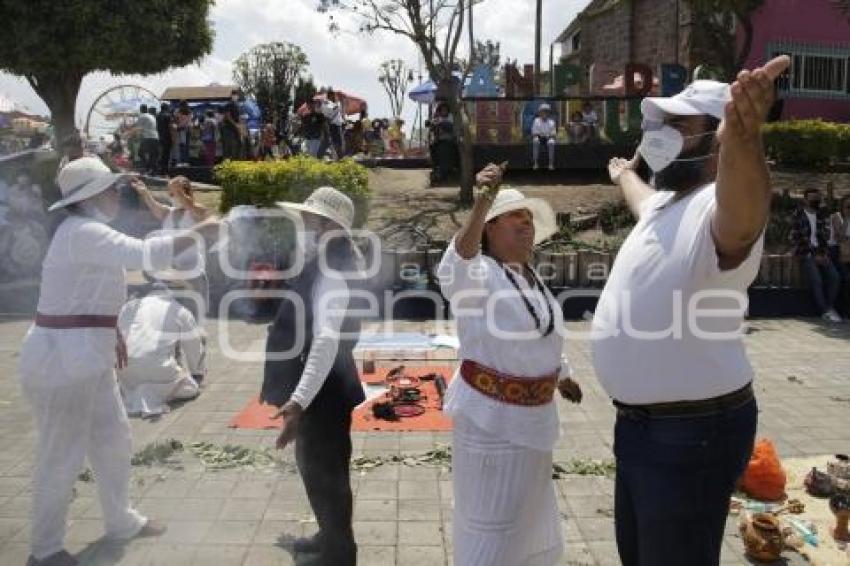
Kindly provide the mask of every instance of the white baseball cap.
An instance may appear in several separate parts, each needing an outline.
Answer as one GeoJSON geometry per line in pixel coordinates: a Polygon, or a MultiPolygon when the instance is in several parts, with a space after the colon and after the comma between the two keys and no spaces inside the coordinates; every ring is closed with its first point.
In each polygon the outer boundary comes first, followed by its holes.
{"type": "Polygon", "coordinates": [[[63,198],[49,207],[50,212],[90,198],[112,187],[119,181],[130,176],[119,173],[113,173],[103,162],[99,157],[83,157],[70,162],[62,168],[57,177],[57,181],[63,198]]]}
{"type": "Polygon", "coordinates": [[[275,204],[280,208],[300,213],[306,212],[330,219],[350,234],[352,228],[355,214],[355,208],[353,202],[348,196],[336,189],[326,186],[317,189],[307,197],[304,203],[279,202],[275,204]]]}
{"type": "Polygon", "coordinates": [[[557,230],[557,226],[555,214],[552,208],[545,200],[537,198],[527,198],[518,190],[511,188],[505,188],[500,190],[485,218],[487,222],[503,214],[517,210],[525,209],[531,212],[534,229],[534,245],[538,244],[552,236],[557,230]]]}
{"type": "Polygon", "coordinates": [[[725,117],[725,106],[731,99],[730,84],[711,80],[696,80],[681,92],[671,97],[646,97],[641,104],[641,111],[645,119],[651,121],[661,121],[665,114],[676,115],[709,115],[721,120],[725,117]]]}

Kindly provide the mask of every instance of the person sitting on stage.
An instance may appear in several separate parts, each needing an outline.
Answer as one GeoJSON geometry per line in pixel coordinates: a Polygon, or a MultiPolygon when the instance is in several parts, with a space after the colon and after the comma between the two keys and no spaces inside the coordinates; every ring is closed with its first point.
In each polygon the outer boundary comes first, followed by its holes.
{"type": "Polygon", "coordinates": [[[589,134],[589,127],[584,123],[581,111],[575,111],[571,116],[568,128],[570,143],[583,143],[587,141],[589,134]]]}
{"type": "Polygon", "coordinates": [[[555,155],[557,128],[557,124],[551,116],[551,107],[544,103],[539,107],[538,114],[533,123],[532,128],[533,168],[536,171],[539,167],[539,159],[540,147],[545,144],[548,149],[549,167],[550,171],[555,169],[554,163],[555,155]]]}
{"type": "Polygon", "coordinates": [[[144,297],[130,300],[122,309],[119,315],[118,324],[127,346],[128,364],[117,373],[125,407],[129,416],[151,417],[169,412],[168,401],[196,398],[199,393],[199,387],[205,376],[205,353],[203,330],[199,328],[192,313],[177,302],[163,283],[156,283],[151,293],[144,297]]]}
{"type": "Polygon", "coordinates": [[[454,420],[452,465],[454,500],[454,565],[476,566],[556,565],[564,551],[562,528],[552,476],[553,447],[561,432],[554,397],[556,389],[573,402],[581,401],[581,388],[570,378],[571,370],[564,354],[563,317],[559,303],[529,264],[534,246],[556,233],[555,215],[550,205],[541,199],[527,198],[516,189],[499,189],[503,170],[492,164],[476,176],[479,185],[487,187],[478,197],[469,218],[450,244],[437,270],[443,296],[448,298],[457,320],[461,365],[448,390],[445,410],[454,420]]]}

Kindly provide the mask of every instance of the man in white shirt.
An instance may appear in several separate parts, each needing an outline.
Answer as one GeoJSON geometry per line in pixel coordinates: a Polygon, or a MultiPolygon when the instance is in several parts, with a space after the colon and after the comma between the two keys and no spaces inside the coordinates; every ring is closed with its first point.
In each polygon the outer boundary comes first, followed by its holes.
{"type": "Polygon", "coordinates": [[[344,155],[343,128],[343,111],[335,91],[329,89],[326,95],[326,99],[323,105],[323,112],[328,120],[330,132],[330,140],[334,148],[337,159],[341,159],[344,155]]]}
{"type": "Polygon", "coordinates": [[[614,450],[617,460],[615,503],[616,531],[620,559],[625,566],[669,564],[718,565],[730,496],[751,455],[757,424],[757,408],[752,389],[753,370],[747,359],[740,332],[747,303],[747,290],[758,271],[772,192],[759,129],[773,101],[773,80],[791,64],[785,55],[752,72],[743,71],[731,86],[713,81],[697,81],[674,97],[643,100],[644,136],[635,160],[612,159],[609,168],[612,180],[622,188],[627,204],[639,220],[622,247],[597,307],[593,325],[593,360],[598,379],[618,408],[614,450]],[[654,188],[646,184],[635,171],[641,159],[654,171],[654,188]]]}
{"type": "Polygon", "coordinates": [[[199,395],[199,386],[205,375],[203,330],[198,326],[193,315],[176,301],[164,284],[157,283],[151,293],[144,297],[131,300],[123,307],[119,315],[118,324],[127,346],[128,365],[117,372],[125,408],[130,416],[150,417],[169,412],[168,401],[191,399],[199,395]]]}
{"type": "Polygon", "coordinates": [[[141,104],[139,112],[139,116],[133,129],[140,140],[139,156],[142,162],[142,167],[148,172],[154,173],[157,170],[159,158],[159,135],[157,131],[156,120],[154,116],[150,115],[147,105],[141,104]]]}
{"type": "Polygon", "coordinates": [[[551,116],[551,107],[544,103],[539,107],[538,114],[533,123],[532,129],[533,169],[536,170],[539,168],[539,155],[541,145],[546,145],[548,149],[548,162],[550,170],[554,170],[557,129],[557,125],[555,121],[551,116]]]}

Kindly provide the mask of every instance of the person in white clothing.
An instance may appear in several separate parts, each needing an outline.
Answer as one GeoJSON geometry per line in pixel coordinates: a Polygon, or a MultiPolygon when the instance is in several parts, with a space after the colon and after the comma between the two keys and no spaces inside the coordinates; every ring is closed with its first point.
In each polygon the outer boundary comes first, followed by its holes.
{"type": "Polygon", "coordinates": [[[326,98],[323,104],[322,111],[328,120],[330,135],[330,141],[335,150],[335,159],[342,159],[344,155],[344,149],[343,128],[344,116],[341,104],[335,91],[329,89],[326,94],[326,98]]]}
{"type": "Polygon", "coordinates": [[[128,301],[119,313],[118,326],[127,346],[127,365],[117,372],[125,408],[130,416],[152,417],[169,412],[169,401],[192,399],[197,397],[206,372],[204,335],[191,312],[177,302],[163,283],[157,283],[148,295],[128,301]]]}
{"type": "Polygon", "coordinates": [[[621,187],[626,202],[638,221],[621,248],[597,306],[592,327],[593,361],[597,377],[618,410],[613,444],[617,463],[615,491],[615,524],[619,555],[623,566],[655,566],[660,564],[719,565],[730,497],[751,456],[756,432],[758,411],[752,384],[754,374],[742,342],[743,317],[747,307],[747,290],[758,272],[772,193],[761,138],[761,126],[774,98],[774,81],[791,62],[784,55],[751,72],[742,71],[733,85],[700,79],[673,97],[643,99],[644,134],[636,157],[631,161],[615,158],[608,164],[612,181],[621,187]],[[652,187],[637,174],[641,159],[653,171],[652,187]]]}
{"type": "Polygon", "coordinates": [[[548,150],[548,165],[550,170],[555,170],[555,155],[557,131],[557,125],[551,114],[551,107],[544,103],[539,107],[538,114],[533,123],[532,129],[533,169],[536,170],[539,168],[539,155],[541,145],[545,145],[548,150]]]}
{"type": "Polygon", "coordinates": [[[581,401],[581,389],[573,380],[564,352],[562,308],[529,265],[533,246],[551,236],[556,230],[554,213],[545,200],[526,198],[516,189],[499,189],[503,170],[491,164],[476,177],[479,185],[488,187],[477,197],[471,216],[451,242],[437,270],[443,295],[449,300],[457,322],[461,364],[448,389],[445,410],[454,420],[452,465],[454,500],[453,539],[455,564],[467,566],[551,566],[558,563],[564,550],[562,528],[551,474],[554,445],[561,430],[553,395],[556,389],[573,402],[581,401]]]}
{"type": "Polygon", "coordinates": [[[123,176],[112,173],[98,158],[83,157],[66,165],[57,178],[63,198],[50,207],[51,211],[66,208],[70,214],[58,227],[44,260],[37,316],[21,347],[20,376],[23,390],[30,401],[38,435],[34,475],[30,566],[74,565],[77,561],[63,549],[66,517],[74,483],[86,457],[94,471],[107,538],[120,539],[161,533],[165,528],[134,511],[129,502],[131,435],[115,376],[115,367],[126,364],[126,349],[117,327],[117,316],[126,299],[125,268],[166,267],[174,255],[194,244],[196,235],[211,237],[218,231],[218,222],[211,220],[195,227],[192,232],[138,241],[107,226],[120,213],[120,197],[115,185],[123,176]]]}
{"type": "MultiPolygon", "coordinates": [[[[143,203],[157,220],[161,221],[163,234],[173,233],[191,228],[209,217],[211,213],[207,208],[195,200],[191,181],[183,176],[177,176],[169,180],[168,189],[171,206],[163,204],[156,200],[143,182],[136,180],[132,184],[143,203]]],[[[182,301],[196,318],[206,313],[209,299],[208,280],[206,274],[204,256],[196,246],[175,257],[169,270],[152,274],[158,279],[166,281],[177,290],[198,293],[197,297],[188,297],[182,301]]]]}
{"type": "Polygon", "coordinates": [[[284,299],[269,331],[261,401],[280,407],[284,422],[276,447],[283,449],[294,440],[296,460],[319,531],[313,538],[296,540],[294,545],[296,553],[317,555],[318,564],[325,566],[355,566],[357,550],[352,525],[353,501],[350,478],[352,410],[366,399],[352,353],[359,336],[360,321],[348,311],[350,292],[346,278],[360,278],[361,260],[351,238],[355,208],[350,198],[330,186],[315,189],[303,204],[282,202],[277,206],[301,215],[304,231],[300,233],[298,250],[304,261],[302,272],[289,283],[290,296],[284,299]]]}

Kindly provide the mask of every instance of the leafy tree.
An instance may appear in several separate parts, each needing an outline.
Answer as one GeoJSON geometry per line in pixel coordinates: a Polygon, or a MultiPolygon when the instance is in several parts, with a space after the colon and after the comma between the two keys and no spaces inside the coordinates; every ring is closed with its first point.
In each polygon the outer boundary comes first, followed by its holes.
{"type": "Polygon", "coordinates": [[[403,61],[399,59],[391,59],[382,63],[379,69],[378,79],[387,94],[390,104],[392,114],[395,118],[401,116],[407,91],[408,84],[412,79],[411,71],[403,61]]]}
{"type": "Polygon", "coordinates": [[[24,77],[49,108],[57,137],[61,139],[73,131],[76,100],[83,77],[92,72],[105,71],[115,74],[153,74],[195,63],[211,51],[214,36],[207,17],[213,0],[183,0],[176,2],[161,0],[137,0],[126,2],[111,0],[0,0],[0,21],[5,22],[0,38],[0,70],[24,77]]]}
{"type": "Polygon", "coordinates": [[[274,42],[256,46],[240,56],[233,62],[233,78],[237,85],[247,94],[254,97],[264,116],[272,116],[279,105],[292,102],[292,92],[297,82],[308,67],[308,58],[299,46],[286,42],[274,42]]]}
{"type": "Polygon", "coordinates": [[[501,66],[501,46],[500,42],[495,42],[488,40],[483,42],[477,40],[474,45],[472,62],[473,66],[479,64],[490,65],[495,71],[501,66]]]}
{"type": "Polygon", "coordinates": [[[690,40],[693,66],[704,65],[721,70],[722,79],[732,80],[743,67],[751,51],[754,31],[752,20],[752,14],[764,4],[764,0],[689,0],[693,22],[690,40]],[[742,40],[739,47],[737,33],[738,28],[741,32],[742,40]]]}
{"type": "Polygon", "coordinates": [[[304,103],[308,103],[313,100],[318,91],[312,77],[305,77],[307,78],[300,77],[295,87],[295,99],[294,110],[300,108],[304,103]]]}
{"type": "MultiPolygon", "coordinates": [[[[406,38],[415,44],[421,55],[431,78],[438,86],[437,97],[446,101],[449,105],[460,134],[461,189],[460,202],[467,204],[473,201],[474,166],[472,153],[473,145],[471,126],[467,110],[462,102],[462,88],[452,73],[461,70],[458,48],[467,16],[468,0],[434,0],[428,3],[421,0],[320,0],[319,10],[325,12],[334,9],[346,11],[359,18],[361,33],[389,32],[406,38]]],[[[331,31],[339,31],[338,23],[331,21],[331,31]]]]}

